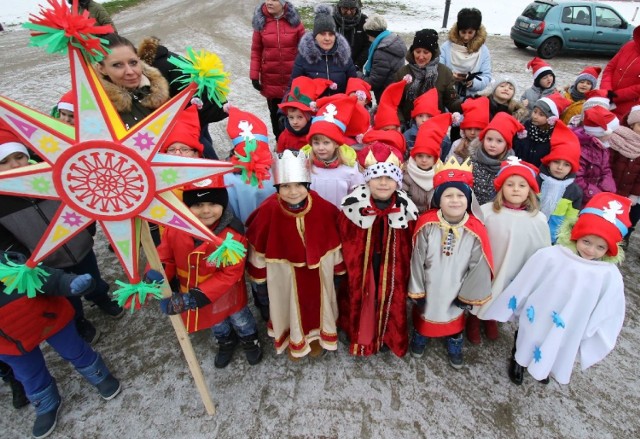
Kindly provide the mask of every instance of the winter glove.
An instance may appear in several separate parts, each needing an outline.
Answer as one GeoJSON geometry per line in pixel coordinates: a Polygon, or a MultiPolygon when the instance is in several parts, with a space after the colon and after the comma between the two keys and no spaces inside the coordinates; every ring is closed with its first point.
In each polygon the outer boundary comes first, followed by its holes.
{"type": "Polygon", "coordinates": [[[262,86],[259,80],[252,80],[252,85],[257,91],[261,91],[262,90],[262,86]]]}
{"type": "Polygon", "coordinates": [[[609,102],[614,103],[614,99],[618,97],[617,93],[616,93],[612,90],[608,90],[607,93],[607,98],[611,101],[609,102]]]}
{"type": "Polygon", "coordinates": [[[151,269],[146,272],[144,276],[143,281],[146,283],[161,283],[165,280],[164,279],[163,275],[159,272],[155,270],[151,269]]]}
{"type": "Polygon", "coordinates": [[[191,293],[185,293],[173,292],[172,296],[167,298],[160,299],[160,307],[162,312],[167,315],[172,315],[179,314],[183,312],[197,308],[196,301],[191,293]]]}
{"type": "Polygon", "coordinates": [[[70,291],[73,296],[82,295],[92,292],[96,284],[94,280],[90,274],[83,274],[76,277],[71,281],[70,286],[70,291]]]}
{"type": "Polygon", "coordinates": [[[454,305],[463,310],[467,310],[468,311],[472,310],[473,306],[474,305],[468,304],[466,303],[461,301],[457,298],[456,298],[453,303],[454,305]]]}

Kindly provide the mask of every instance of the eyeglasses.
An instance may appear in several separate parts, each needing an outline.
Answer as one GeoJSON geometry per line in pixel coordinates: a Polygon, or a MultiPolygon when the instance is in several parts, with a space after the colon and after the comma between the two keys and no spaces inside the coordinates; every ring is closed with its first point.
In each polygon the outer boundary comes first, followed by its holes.
{"type": "Polygon", "coordinates": [[[342,13],[350,12],[354,13],[357,12],[357,8],[353,7],[340,7],[342,13]]]}
{"type": "Polygon", "coordinates": [[[169,147],[166,152],[169,154],[174,154],[178,153],[183,154],[192,153],[196,151],[192,148],[184,147],[177,148],[173,147],[169,147]]]}

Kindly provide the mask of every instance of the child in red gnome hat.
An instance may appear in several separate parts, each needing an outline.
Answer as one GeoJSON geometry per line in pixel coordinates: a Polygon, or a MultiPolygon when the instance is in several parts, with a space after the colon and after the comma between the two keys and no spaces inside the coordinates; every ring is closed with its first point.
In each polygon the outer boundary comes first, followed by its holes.
{"type": "Polygon", "coordinates": [[[349,352],[356,356],[369,356],[387,348],[400,358],[406,354],[408,346],[408,335],[406,313],[406,288],[409,275],[409,264],[411,248],[411,231],[418,215],[417,207],[400,188],[402,182],[401,153],[388,145],[377,142],[363,148],[358,154],[358,161],[365,170],[366,185],[359,186],[342,200],[342,210],[338,219],[338,228],[342,242],[344,259],[347,269],[348,283],[339,295],[340,318],[339,327],[345,331],[350,341],[349,352]]]}
{"type": "MultiPolygon", "coordinates": [[[[431,89],[417,98],[414,103],[414,107],[411,113],[412,120],[410,128],[406,130],[403,134],[406,140],[407,150],[404,157],[407,158],[415,144],[418,131],[422,124],[431,118],[442,113],[438,107],[438,95],[436,89],[431,89]]],[[[441,151],[438,156],[443,158],[448,154],[451,147],[451,142],[446,132],[442,140],[441,151]]]]}
{"type": "Polygon", "coordinates": [[[416,205],[420,215],[430,208],[434,189],[433,182],[434,172],[434,166],[439,162],[442,140],[445,136],[451,122],[451,113],[444,113],[429,119],[420,127],[416,138],[415,147],[411,150],[411,154],[405,165],[402,188],[416,205]]]}
{"type": "Polygon", "coordinates": [[[563,96],[570,101],[570,103],[561,114],[561,120],[567,125],[571,119],[571,118],[582,113],[583,104],[587,98],[587,93],[595,89],[597,84],[597,80],[601,72],[601,68],[597,66],[588,66],[575,79],[574,84],[564,90],[563,96]]]}
{"type": "Polygon", "coordinates": [[[535,56],[527,65],[527,69],[532,72],[533,80],[533,85],[523,93],[521,100],[528,110],[532,111],[536,102],[541,98],[549,95],[555,93],[555,75],[550,65],[543,60],[535,56]]]}
{"type": "Polygon", "coordinates": [[[179,155],[193,158],[202,157],[204,147],[200,141],[200,123],[196,106],[190,106],[180,113],[173,127],[159,152],[174,155],[179,155]]]}
{"type": "Polygon", "coordinates": [[[580,167],[577,173],[576,182],[583,190],[583,207],[596,194],[602,192],[615,192],[616,188],[610,165],[608,137],[619,127],[619,121],[613,113],[600,106],[596,106],[585,111],[584,115],[583,126],[573,129],[580,143],[580,167]]]}
{"type": "Polygon", "coordinates": [[[452,119],[461,117],[462,121],[459,124],[461,137],[452,143],[446,159],[455,156],[461,164],[470,155],[472,148],[476,148],[480,147],[480,141],[476,140],[481,131],[489,124],[490,106],[490,102],[487,97],[468,98],[462,104],[462,116],[455,116],[460,113],[454,113],[452,119]]]}
{"type": "Polygon", "coordinates": [[[373,119],[374,121],[373,128],[377,130],[389,130],[402,131],[402,124],[398,114],[398,107],[402,98],[402,93],[407,82],[403,79],[389,85],[384,91],[375,110],[373,119]]]}
{"type": "Polygon", "coordinates": [[[74,125],[74,117],[75,101],[75,97],[72,90],[70,90],[61,97],[58,103],[54,107],[51,112],[52,116],[59,119],[63,122],[69,125],[74,125]]]}
{"type": "Polygon", "coordinates": [[[483,320],[486,337],[490,340],[496,340],[499,336],[498,326],[496,320],[484,320],[484,314],[492,302],[499,296],[509,283],[514,278],[531,255],[541,248],[551,245],[550,234],[545,215],[540,212],[538,198],[539,187],[536,178],[538,174],[537,168],[513,156],[503,162],[494,184],[497,194],[495,201],[480,206],[484,222],[489,238],[494,264],[494,276],[492,284],[490,300],[481,306],[471,310],[466,323],[467,340],[478,345],[481,341],[481,318],[483,320]]]}
{"type": "Polygon", "coordinates": [[[624,257],[619,247],[628,230],[630,201],[627,197],[602,192],[594,196],[576,218],[565,221],[561,227],[556,245],[539,250],[531,257],[513,280],[487,311],[484,317],[500,321],[517,320],[519,328],[516,335],[509,371],[510,379],[516,384],[522,384],[525,369],[537,380],[547,383],[550,376],[561,384],[568,384],[578,356],[583,371],[603,359],[614,347],[625,317],[625,299],[623,278],[616,265],[624,257]]]}
{"type": "Polygon", "coordinates": [[[413,250],[411,258],[411,274],[407,293],[414,302],[413,313],[414,331],[410,347],[412,356],[418,358],[423,356],[430,338],[446,337],[449,362],[453,368],[460,369],[464,363],[462,351],[465,320],[465,311],[481,305],[491,298],[492,259],[487,233],[483,223],[471,213],[473,180],[469,159],[461,164],[453,157],[436,170],[434,180],[435,190],[432,200],[433,209],[420,216],[413,237],[413,250]]]}

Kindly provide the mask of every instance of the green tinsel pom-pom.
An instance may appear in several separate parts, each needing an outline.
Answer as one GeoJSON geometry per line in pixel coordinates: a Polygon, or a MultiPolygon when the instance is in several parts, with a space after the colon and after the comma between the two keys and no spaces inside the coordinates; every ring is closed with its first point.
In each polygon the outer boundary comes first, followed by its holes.
{"type": "Polygon", "coordinates": [[[20,294],[26,293],[29,298],[34,298],[38,292],[42,293],[43,279],[50,275],[49,273],[39,266],[32,268],[23,264],[18,264],[6,258],[6,262],[0,262],[0,280],[4,285],[4,293],[9,295],[16,291],[20,294]]]}
{"type": "Polygon", "coordinates": [[[132,315],[135,309],[140,309],[141,305],[145,303],[147,299],[147,296],[151,295],[157,299],[162,299],[162,283],[153,282],[153,283],[142,282],[135,284],[130,284],[117,280],[116,283],[120,288],[119,288],[113,292],[114,297],[119,306],[129,309],[132,315]]]}
{"type": "Polygon", "coordinates": [[[216,267],[234,265],[240,262],[246,256],[246,249],[243,244],[233,239],[233,235],[229,232],[227,234],[225,239],[219,247],[212,254],[207,257],[207,262],[215,264],[216,267]]]}

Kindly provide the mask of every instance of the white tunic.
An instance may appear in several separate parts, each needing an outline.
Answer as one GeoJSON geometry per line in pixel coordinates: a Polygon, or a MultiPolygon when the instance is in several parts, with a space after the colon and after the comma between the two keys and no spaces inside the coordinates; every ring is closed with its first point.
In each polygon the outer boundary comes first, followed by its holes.
{"type": "Polygon", "coordinates": [[[580,257],[567,248],[557,245],[539,250],[528,261],[519,274],[494,302],[484,315],[485,319],[492,319],[504,322],[517,317],[519,322],[515,359],[538,381],[551,375],[561,384],[569,384],[574,363],[579,354],[582,371],[603,359],[614,347],[622,326],[625,314],[625,302],[623,280],[618,268],[613,263],[598,261],[589,261],[580,257]]]}
{"type": "Polygon", "coordinates": [[[312,166],[311,175],[311,188],[319,194],[324,199],[333,204],[340,209],[342,199],[352,191],[357,186],[365,183],[363,175],[360,171],[357,163],[352,167],[342,164],[336,168],[331,169],[312,166]]]}

